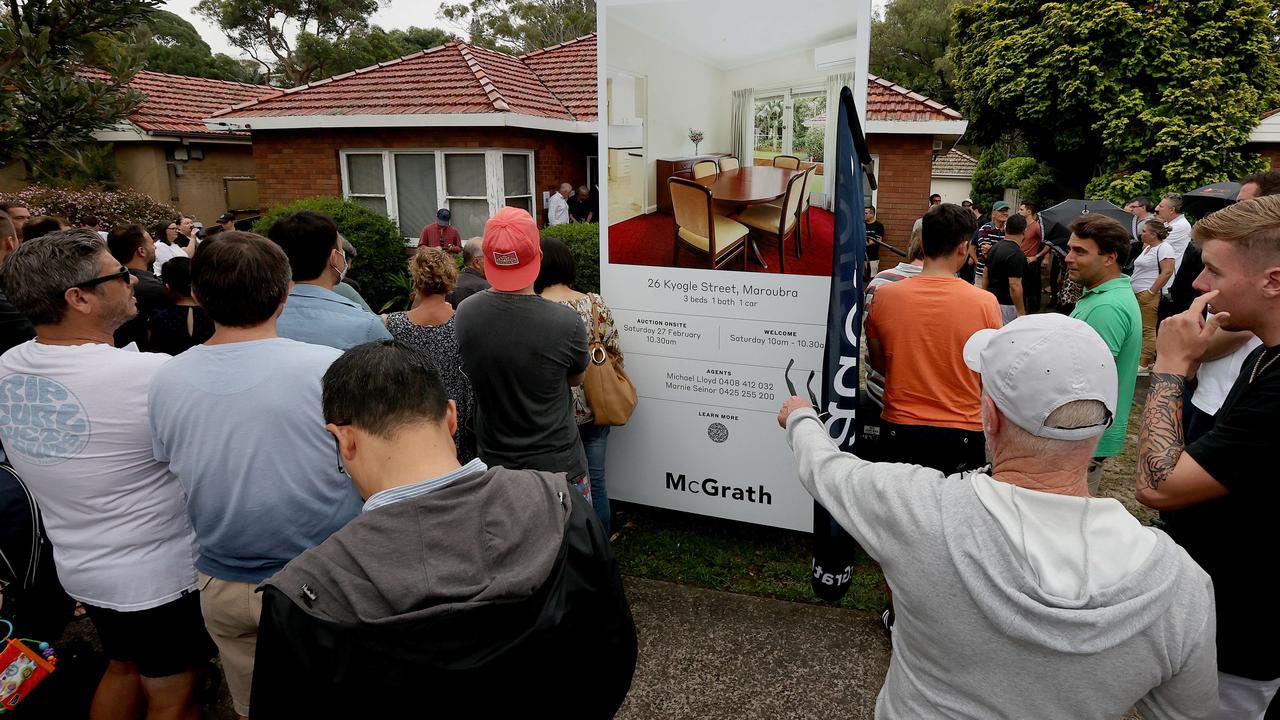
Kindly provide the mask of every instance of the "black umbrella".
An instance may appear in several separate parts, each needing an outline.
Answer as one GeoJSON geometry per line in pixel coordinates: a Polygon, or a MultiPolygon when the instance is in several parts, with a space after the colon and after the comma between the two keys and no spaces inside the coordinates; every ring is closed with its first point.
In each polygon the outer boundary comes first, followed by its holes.
{"type": "Polygon", "coordinates": [[[1060,203],[1040,212],[1039,216],[1044,242],[1056,247],[1059,251],[1065,253],[1066,245],[1071,235],[1070,225],[1081,216],[1091,214],[1100,214],[1116,220],[1121,223],[1126,230],[1131,230],[1133,217],[1123,209],[1106,200],[1087,200],[1071,199],[1060,203]]]}
{"type": "Polygon", "coordinates": [[[1182,212],[1200,218],[1236,202],[1241,185],[1235,182],[1221,182],[1210,184],[1182,194],[1183,202],[1182,212]]]}

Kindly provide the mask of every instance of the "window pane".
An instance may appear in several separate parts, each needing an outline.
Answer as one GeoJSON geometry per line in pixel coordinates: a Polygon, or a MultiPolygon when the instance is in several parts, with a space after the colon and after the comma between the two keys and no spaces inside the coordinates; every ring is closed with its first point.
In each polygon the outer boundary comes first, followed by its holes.
{"type": "Polygon", "coordinates": [[[398,154],[394,155],[396,178],[396,190],[400,229],[403,237],[418,237],[425,226],[435,221],[435,215],[438,209],[435,156],[431,154],[398,154]]]}
{"type": "Polygon", "coordinates": [[[385,194],[385,187],[381,154],[354,154],[347,156],[347,160],[349,191],[356,194],[385,194]]]}
{"type": "Polygon", "coordinates": [[[532,197],[510,197],[505,200],[506,206],[521,208],[532,214],[532,197]]]}
{"type": "Polygon", "coordinates": [[[773,98],[756,99],[755,104],[754,131],[755,137],[755,157],[769,159],[782,153],[783,102],[781,97],[771,97],[773,98]]]}
{"type": "Polygon", "coordinates": [[[823,158],[823,150],[826,121],[826,94],[797,97],[794,102],[793,111],[793,154],[807,161],[821,162],[823,158]]]}
{"type": "Polygon", "coordinates": [[[449,197],[468,196],[483,197],[487,196],[485,168],[485,158],[483,154],[448,154],[445,159],[446,171],[446,192],[449,197]]]}
{"type": "Polygon", "coordinates": [[[378,197],[351,197],[350,200],[371,210],[384,216],[388,216],[386,199],[378,197]]]}
{"type": "Polygon", "coordinates": [[[457,229],[463,239],[483,235],[484,224],[489,217],[489,208],[487,200],[462,200],[452,199],[448,204],[452,213],[452,223],[457,229]]]}
{"type": "Polygon", "coordinates": [[[527,195],[532,193],[529,185],[529,156],[521,154],[503,154],[504,194],[509,195],[527,195]]]}

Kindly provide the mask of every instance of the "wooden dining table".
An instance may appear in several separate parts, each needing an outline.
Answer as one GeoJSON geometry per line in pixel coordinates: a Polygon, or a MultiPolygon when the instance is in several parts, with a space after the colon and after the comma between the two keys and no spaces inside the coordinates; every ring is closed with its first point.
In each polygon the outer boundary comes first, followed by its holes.
{"type": "MultiPolygon", "coordinates": [[[[771,202],[785,197],[788,182],[797,175],[802,174],[805,170],[796,170],[766,166],[744,166],[737,169],[725,171],[693,180],[711,189],[713,200],[723,205],[741,208],[752,205],[771,202]]],[[[750,244],[757,261],[767,269],[768,267],[753,237],[750,244]]]]}

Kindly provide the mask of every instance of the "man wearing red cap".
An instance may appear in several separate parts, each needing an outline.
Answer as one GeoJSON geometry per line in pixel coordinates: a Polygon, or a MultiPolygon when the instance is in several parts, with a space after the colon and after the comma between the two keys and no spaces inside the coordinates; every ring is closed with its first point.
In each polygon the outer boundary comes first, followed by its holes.
{"type": "Polygon", "coordinates": [[[477,293],[458,306],[454,324],[464,372],[471,378],[476,399],[475,425],[480,459],[490,466],[565,473],[571,484],[587,495],[588,486],[586,457],[577,430],[570,387],[581,384],[588,364],[586,329],[574,310],[539,297],[533,288],[542,259],[540,236],[534,219],[524,210],[506,206],[486,223],[483,237],[484,275],[493,288],[477,293]]]}

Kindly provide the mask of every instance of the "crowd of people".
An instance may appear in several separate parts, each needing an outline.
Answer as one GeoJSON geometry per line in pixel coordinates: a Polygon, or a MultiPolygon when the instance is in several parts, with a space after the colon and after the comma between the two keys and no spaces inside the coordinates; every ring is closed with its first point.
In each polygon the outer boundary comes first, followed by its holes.
{"type": "Polygon", "coordinates": [[[1023,203],[1017,216],[1001,201],[980,228],[974,206],[933,203],[913,232],[905,262],[879,273],[866,289],[867,393],[877,403],[879,442],[851,455],[836,450],[809,401],[793,397],[778,415],[798,460],[802,483],[882,566],[891,598],[882,618],[893,637],[894,653],[877,712],[881,717],[927,717],[941,708],[962,717],[1117,717],[1133,704],[1144,717],[1262,720],[1280,687],[1280,632],[1250,550],[1270,544],[1269,519],[1278,498],[1265,466],[1266,446],[1280,419],[1280,248],[1280,170],[1244,177],[1238,202],[1190,223],[1177,193],[1162,196],[1153,214],[1145,196],[1129,202],[1130,225],[1096,213],[1077,218],[1059,258],[1077,294],[1051,312],[1036,313],[1045,247],[1033,203],[1023,203]],[[1140,413],[1131,497],[1160,514],[1155,528],[1142,526],[1119,501],[1100,492],[1103,473],[1124,450],[1139,376],[1149,376],[1149,391],[1140,413]]]}
{"type": "MultiPolygon", "coordinates": [[[[55,640],[70,618],[69,595],[92,621],[108,662],[88,708],[92,718],[198,718],[198,690],[216,654],[237,714],[295,718],[301,712],[358,716],[376,709],[399,709],[426,690],[437,703],[470,702],[500,677],[507,692],[485,701],[490,711],[564,708],[560,694],[548,694],[583,657],[592,657],[590,686],[574,688],[572,706],[593,717],[612,715],[627,694],[635,664],[636,634],[608,541],[610,515],[603,467],[609,427],[598,427],[580,385],[587,369],[589,332],[620,356],[612,314],[599,294],[576,292],[574,257],[561,242],[541,237],[529,212],[508,206],[487,221],[483,236],[459,242],[439,230],[407,260],[414,288],[412,308],[380,316],[370,311],[347,277],[355,252],[329,216],[306,209],[283,216],[262,236],[227,228],[181,245],[189,217],[156,228],[167,244],[136,223],[116,225],[103,237],[87,226],[26,233],[20,208],[0,216],[0,324],[8,350],[0,358],[0,435],[7,462],[38,504],[57,574],[10,619],[23,636],[55,640]],[[182,247],[155,272],[161,243],[182,247]]],[[[7,587],[8,611],[25,588],[7,587]]]]}
{"type": "MultiPolygon", "coordinates": [[[[487,714],[552,712],[610,717],[625,699],[636,665],[637,637],[613,555],[605,463],[610,427],[599,423],[581,384],[596,353],[622,356],[612,312],[600,294],[576,290],[574,255],[521,208],[505,207],[486,221],[482,236],[462,239],[444,209],[406,261],[414,292],[407,311],[374,314],[348,276],[356,251],[329,216],[305,209],[277,219],[264,237],[221,225],[201,238],[188,216],[159,225],[75,226],[10,205],[0,215],[0,437],[8,466],[40,507],[57,578],[6,588],[6,615],[23,636],[56,639],[77,602],[94,626],[108,661],[89,706],[91,718],[197,718],[201,682],[216,654],[236,712],[243,717],[362,716],[428,700],[448,708],[482,699],[487,714]],[[564,683],[587,657],[582,683],[564,683]]],[[[778,413],[804,486],[882,567],[891,597],[883,615],[895,650],[877,708],[878,717],[1117,717],[1133,706],[1146,718],[1262,719],[1280,686],[1280,656],[1271,648],[1280,628],[1250,548],[1268,546],[1275,495],[1262,452],[1280,413],[1280,171],[1245,177],[1239,202],[1190,224],[1178,195],[1129,202],[1130,226],[1096,214],[1076,219],[1061,254],[1045,245],[1034,204],[995,204],[981,227],[974,208],[931,200],[899,265],[878,272],[867,288],[868,395],[879,405],[879,444],[849,455],[836,449],[811,401],[792,397],[778,413]],[[1124,449],[1139,377],[1150,384],[1139,416],[1133,498],[1161,514],[1156,528],[1143,525],[1100,484],[1124,449]],[[1079,295],[1040,313],[1042,260],[1052,253],[1079,295]]]]}

